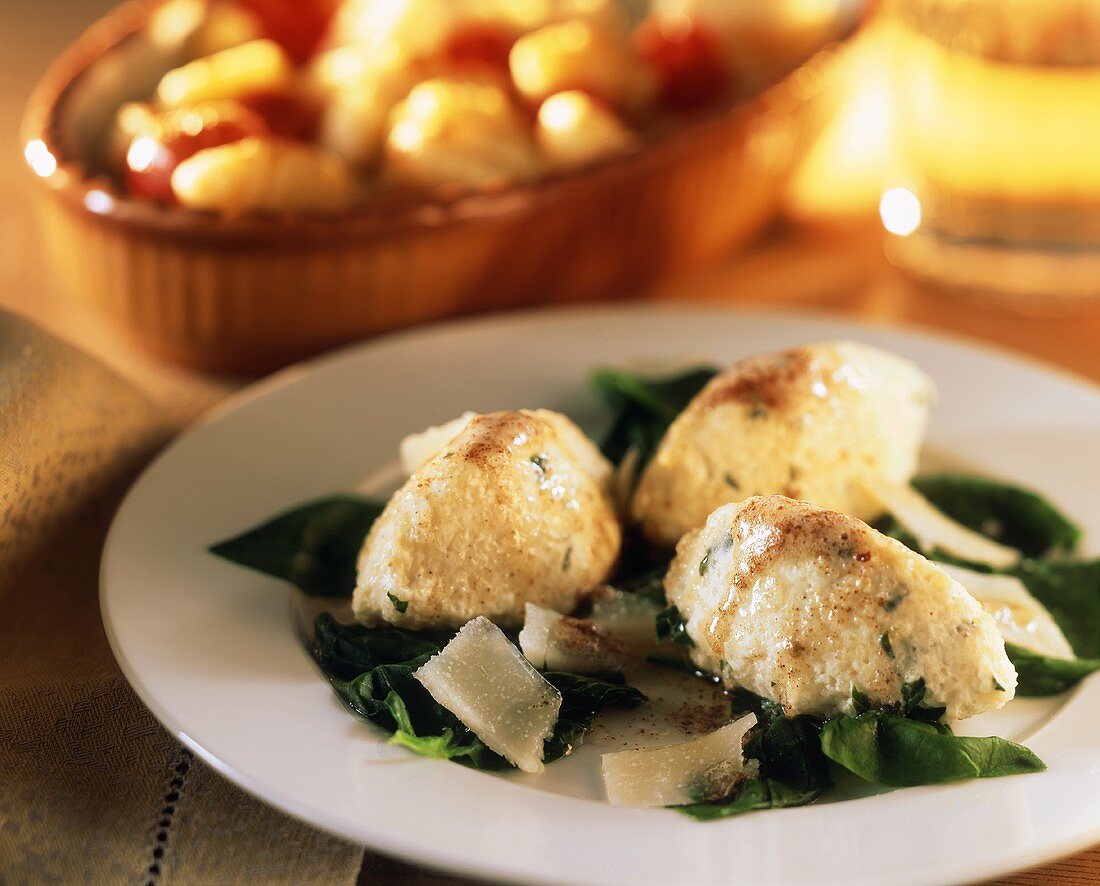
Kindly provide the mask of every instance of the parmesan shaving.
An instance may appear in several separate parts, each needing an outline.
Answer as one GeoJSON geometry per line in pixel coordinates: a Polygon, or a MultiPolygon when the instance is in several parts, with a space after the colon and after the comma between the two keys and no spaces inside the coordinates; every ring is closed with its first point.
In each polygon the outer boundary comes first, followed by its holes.
{"type": "Polygon", "coordinates": [[[422,432],[406,436],[400,443],[399,448],[401,464],[406,475],[412,475],[438,454],[462,432],[468,424],[477,414],[468,410],[460,416],[441,425],[429,427],[422,432]]]}
{"type": "Polygon", "coordinates": [[[622,592],[609,587],[601,589],[594,597],[590,619],[615,640],[637,653],[645,653],[653,650],[657,645],[656,632],[656,617],[661,608],[657,603],[639,594],[622,592]]]}
{"type": "Polygon", "coordinates": [[[497,626],[480,615],[466,624],[446,646],[413,674],[439,704],[451,711],[489,747],[525,772],[536,773],[543,771],[544,740],[552,734],[562,701],[560,693],[534,669],[497,626]]]}
{"type": "Polygon", "coordinates": [[[742,743],[745,735],[756,723],[756,715],[751,713],[709,734],[686,742],[651,750],[628,750],[602,755],[603,778],[608,798],[613,805],[641,807],[671,806],[719,799],[728,795],[748,773],[742,753],[742,743]]]}
{"type": "Polygon", "coordinates": [[[970,562],[982,563],[1000,569],[1011,567],[1018,562],[1020,555],[1015,549],[997,543],[951,519],[938,510],[923,496],[909,485],[878,483],[865,485],[866,491],[908,531],[914,536],[922,549],[929,553],[937,549],[970,562]]]}
{"type": "Polygon", "coordinates": [[[525,657],[536,667],[575,673],[605,673],[621,671],[623,664],[622,647],[612,639],[592,620],[572,618],[531,603],[526,603],[524,627],[519,636],[520,647],[525,657]]]}
{"type": "Polygon", "coordinates": [[[1025,648],[1042,655],[1067,659],[1076,657],[1070,644],[1048,611],[1027,589],[1021,580],[1013,576],[982,573],[947,564],[938,564],[946,573],[961,584],[995,620],[1000,631],[1006,642],[1025,648]]]}

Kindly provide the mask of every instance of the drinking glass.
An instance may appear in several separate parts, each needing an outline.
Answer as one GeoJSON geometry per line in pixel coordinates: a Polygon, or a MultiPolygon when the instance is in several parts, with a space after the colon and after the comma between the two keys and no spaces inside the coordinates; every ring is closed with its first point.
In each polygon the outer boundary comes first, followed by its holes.
{"type": "Polygon", "coordinates": [[[1100,0],[886,0],[898,126],[898,182],[883,194],[880,210],[888,235],[890,259],[918,275],[967,292],[988,295],[1029,311],[1078,305],[1100,297],[1100,0]]]}

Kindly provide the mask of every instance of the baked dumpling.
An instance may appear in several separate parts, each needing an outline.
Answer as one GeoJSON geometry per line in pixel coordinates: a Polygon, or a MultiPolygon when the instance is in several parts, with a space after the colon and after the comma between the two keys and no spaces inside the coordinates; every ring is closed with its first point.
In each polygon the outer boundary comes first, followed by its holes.
{"type": "Polygon", "coordinates": [[[931,381],[911,362],[868,346],[838,341],[743,359],[711,380],[669,427],[664,439],[641,475],[630,509],[648,540],[670,547],[686,532],[700,526],[717,506],[756,495],[783,494],[869,521],[882,511],[863,488],[879,479],[892,484],[906,484],[915,471],[933,392],[931,381]]]}
{"type": "Polygon", "coordinates": [[[994,620],[959,583],[930,561],[856,519],[782,496],[761,496],[718,508],[701,527],[682,538],[664,584],[669,601],[680,610],[693,643],[692,654],[696,665],[719,676],[727,687],[740,686],[782,705],[787,713],[828,717],[852,713],[854,689],[876,707],[902,703],[905,687],[924,681],[926,707],[945,706],[948,719],[961,719],[1000,707],[1013,698],[1018,679],[994,620]]]}
{"type": "Polygon", "coordinates": [[[480,614],[503,626],[521,626],[528,601],[563,613],[574,609],[582,593],[607,579],[617,560],[622,536],[609,491],[612,468],[584,435],[567,417],[548,410],[521,410],[469,417],[435,455],[427,458],[394,495],[370,531],[360,555],[353,606],[356,619],[369,624],[388,622],[411,628],[457,628],[480,614]]]}

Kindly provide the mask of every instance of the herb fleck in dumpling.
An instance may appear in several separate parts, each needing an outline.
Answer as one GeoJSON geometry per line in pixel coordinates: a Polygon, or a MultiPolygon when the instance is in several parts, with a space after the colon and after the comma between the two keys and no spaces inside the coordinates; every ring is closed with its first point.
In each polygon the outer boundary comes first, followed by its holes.
{"type": "Polygon", "coordinates": [[[582,593],[606,580],[618,557],[622,536],[608,489],[612,469],[582,432],[564,416],[547,410],[526,410],[473,416],[394,495],[370,531],[360,555],[353,607],[357,619],[368,624],[388,622],[411,628],[457,628],[480,614],[504,626],[520,626],[528,601],[563,613],[574,609],[582,593]]]}
{"type": "Polygon", "coordinates": [[[829,717],[853,712],[853,691],[873,707],[901,705],[918,685],[924,686],[924,706],[945,708],[948,719],[961,719],[1002,706],[1013,697],[1018,679],[994,620],[963,587],[932,562],[851,517],[779,496],[763,496],[718,508],[703,526],[680,541],[664,585],[669,599],[684,615],[696,665],[720,676],[726,686],[740,686],[782,705],[788,713],[829,717]]]}

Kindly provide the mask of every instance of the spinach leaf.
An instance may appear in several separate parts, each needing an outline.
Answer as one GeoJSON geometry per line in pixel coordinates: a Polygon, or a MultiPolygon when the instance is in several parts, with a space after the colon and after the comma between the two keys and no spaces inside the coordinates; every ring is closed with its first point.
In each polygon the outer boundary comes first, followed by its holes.
{"type": "Polygon", "coordinates": [[[1006,651],[1017,671],[1019,679],[1016,691],[1017,696],[1041,697],[1058,694],[1071,688],[1087,676],[1100,670],[1100,659],[1063,659],[1044,656],[1012,644],[1006,644],[1006,651]]]}
{"type": "Polygon", "coordinates": [[[667,563],[637,574],[618,579],[614,583],[614,587],[622,591],[639,594],[656,603],[664,605],[666,601],[663,582],[667,569],[667,563]]]}
{"type": "Polygon", "coordinates": [[[926,690],[926,683],[923,677],[902,684],[900,709],[896,712],[906,718],[930,722],[936,722],[941,720],[946,710],[944,706],[934,707],[928,707],[924,705],[926,690]]]}
{"type": "MultiPolygon", "coordinates": [[[[725,694],[729,702],[731,715],[735,719],[749,712],[756,713],[760,726],[766,726],[776,719],[785,716],[783,707],[777,703],[756,694],[742,687],[737,687],[726,690],[725,694]]],[[[719,663],[721,669],[725,670],[729,665],[723,661],[719,663]]]]}
{"type": "Polygon", "coordinates": [[[875,708],[868,695],[857,687],[853,685],[851,691],[852,708],[857,716],[875,708]]]}
{"type": "Polygon", "coordinates": [[[1024,561],[1008,572],[1021,579],[1031,594],[1047,608],[1077,655],[1088,658],[1100,658],[1100,559],[1090,561],[1072,562],[1040,561],[1024,561]]]}
{"type": "Polygon", "coordinates": [[[694,642],[687,632],[686,624],[681,614],[676,606],[670,605],[656,615],[656,629],[657,639],[662,642],[670,642],[687,646],[694,646],[694,642]]]}
{"type": "Polygon", "coordinates": [[[1011,484],[980,477],[953,473],[942,473],[915,478],[911,483],[920,493],[941,511],[958,522],[992,539],[1021,551],[1025,556],[1036,557],[1057,551],[1071,551],[1081,539],[1081,530],[1046,499],[1033,491],[1011,484]]]}
{"type": "Polygon", "coordinates": [[[396,665],[415,659],[425,659],[440,651],[447,638],[441,635],[438,643],[423,634],[418,634],[394,627],[369,628],[362,625],[340,623],[329,613],[321,613],[315,620],[312,653],[323,672],[348,681],[381,665],[396,665]]]}
{"type": "Polygon", "coordinates": [[[562,694],[562,703],[552,736],[546,740],[544,747],[544,761],[549,762],[569,754],[575,745],[579,743],[597,715],[607,706],[631,708],[646,701],[646,696],[623,682],[621,677],[609,676],[603,679],[560,672],[549,671],[542,674],[562,694]]]}
{"type": "Polygon", "coordinates": [[[690,401],[719,370],[713,367],[700,367],[681,374],[656,378],[647,377],[624,370],[609,368],[595,370],[589,377],[589,385],[612,410],[613,422],[601,445],[602,451],[609,460],[617,465],[631,448],[638,451],[639,468],[648,461],[670,424],[690,401]]]}
{"type": "Polygon", "coordinates": [[[348,710],[394,734],[394,742],[426,755],[457,759],[476,768],[491,769],[506,768],[507,762],[487,748],[458,718],[438,703],[411,674],[442,648],[441,644],[413,633],[392,627],[369,628],[356,624],[341,624],[328,613],[322,613],[315,621],[315,636],[312,652],[337,696],[348,710]]]}
{"type": "Polygon", "coordinates": [[[664,588],[664,581],[674,552],[667,550],[658,550],[643,542],[637,535],[630,533],[624,539],[623,549],[616,575],[610,583],[613,587],[621,591],[638,594],[662,606],[667,605],[664,588]]]}
{"type": "Polygon", "coordinates": [[[397,728],[388,742],[405,747],[423,756],[444,759],[469,758],[475,766],[486,750],[483,744],[475,738],[464,743],[456,738],[451,728],[444,727],[439,735],[417,736],[407,708],[402,697],[395,692],[391,692],[384,702],[397,724],[397,728]]]}
{"type": "Polygon", "coordinates": [[[871,711],[855,717],[846,717],[826,722],[821,733],[821,748],[827,757],[867,781],[884,786],[901,787],[1016,774],[1044,770],[1046,766],[1027,748],[997,737],[972,738],[955,736],[946,724],[921,722],[883,711],[871,711]]]}
{"type": "MultiPolygon", "coordinates": [[[[391,627],[373,628],[338,622],[327,612],[316,618],[313,655],[346,709],[392,733],[391,741],[426,756],[450,759],[476,769],[506,769],[510,764],[483,744],[455,715],[438,703],[411,674],[441,649],[448,638],[440,637],[438,643],[427,637],[391,627]]],[[[644,695],[615,677],[604,679],[549,671],[544,676],[562,693],[562,704],[553,735],[545,741],[544,758],[548,763],[568,754],[581,739],[599,712],[609,706],[631,707],[646,700],[644,695]]]]}
{"type": "MultiPolygon", "coordinates": [[[[762,735],[760,762],[762,771],[767,778],[782,785],[779,796],[785,799],[810,793],[815,797],[832,785],[825,756],[821,749],[820,733],[822,726],[821,721],[805,716],[792,717],[780,716],[775,718],[762,735]]],[[[778,790],[773,785],[773,796],[778,790]]],[[[793,805],[787,801],[782,805],[793,805]]]]}
{"type": "Polygon", "coordinates": [[[494,770],[508,768],[508,762],[487,748],[481,740],[449,711],[437,703],[428,692],[411,674],[431,657],[425,655],[399,664],[380,665],[351,680],[342,680],[330,674],[330,682],[337,696],[349,711],[374,723],[393,735],[395,743],[401,744],[418,753],[452,759],[474,768],[494,770]]]}
{"type": "Polygon", "coordinates": [[[369,529],[384,507],[384,503],[363,497],[340,495],[314,501],[285,512],[244,533],[210,546],[210,552],[227,560],[292,583],[306,594],[323,597],[350,597],[355,587],[357,557],[369,529]]]}
{"type": "Polygon", "coordinates": [[[672,651],[662,652],[655,652],[645,657],[645,661],[655,665],[695,676],[709,677],[691,661],[685,647],[673,647],[672,651]]]}
{"type": "Polygon", "coordinates": [[[820,721],[804,716],[796,717],[776,716],[771,722],[755,730],[745,747],[745,756],[759,761],[760,770],[758,775],[743,782],[730,797],[721,800],[675,807],[679,812],[698,820],[712,820],[729,817],[758,809],[806,805],[822,795],[832,784],[827,761],[821,749],[820,721]]]}
{"type": "Polygon", "coordinates": [[[682,814],[699,821],[709,821],[730,817],[752,811],[787,805],[805,805],[799,803],[781,804],[773,803],[770,784],[763,778],[755,777],[744,780],[731,796],[722,800],[703,803],[697,803],[671,807],[682,814]]]}
{"type": "Polygon", "coordinates": [[[854,685],[851,690],[852,707],[856,716],[875,710],[910,719],[935,723],[942,719],[946,709],[945,707],[924,707],[924,700],[926,693],[926,682],[923,677],[902,684],[900,702],[876,707],[867,694],[854,685]]]}

